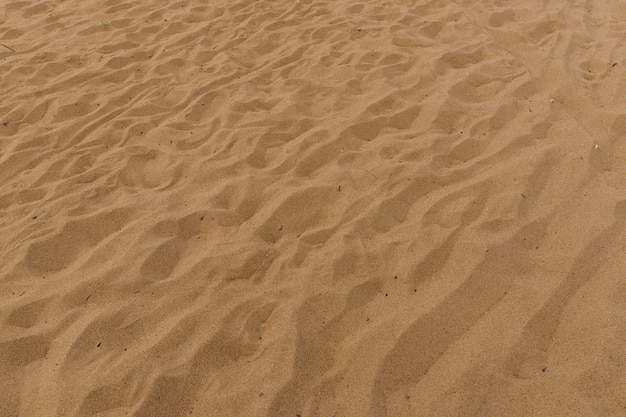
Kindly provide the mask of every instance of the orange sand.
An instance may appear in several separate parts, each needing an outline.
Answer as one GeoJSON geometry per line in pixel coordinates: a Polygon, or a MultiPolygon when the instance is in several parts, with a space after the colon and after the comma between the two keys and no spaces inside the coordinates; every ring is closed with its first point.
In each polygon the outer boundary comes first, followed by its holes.
{"type": "Polygon", "coordinates": [[[234,416],[394,417],[399,416],[626,416],[626,3],[617,1],[403,0],[393,1],[229,0],[6,1],[0,7],[0,338],[0,416],[234,416]]]}

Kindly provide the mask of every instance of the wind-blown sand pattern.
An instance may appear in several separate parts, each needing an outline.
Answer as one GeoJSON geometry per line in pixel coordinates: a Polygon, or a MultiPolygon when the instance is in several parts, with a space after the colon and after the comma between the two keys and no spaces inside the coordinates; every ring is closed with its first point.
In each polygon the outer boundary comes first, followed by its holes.
{"type": "Polygon", "coordinates": [[[297,0],[7,1],[0,10],[0,416],[539,416],[625,416],[626,409],[626,3],[615,1],[327,1],[297,0]]]}

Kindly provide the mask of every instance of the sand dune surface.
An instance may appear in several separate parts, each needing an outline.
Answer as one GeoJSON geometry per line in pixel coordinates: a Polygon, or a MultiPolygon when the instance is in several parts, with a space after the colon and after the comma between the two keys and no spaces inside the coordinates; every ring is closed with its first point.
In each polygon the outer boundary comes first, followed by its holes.
{"type": "Polygon", "coordinates": [[[618,1],[402,0],[387,1],[243,0],[47,1],[5,0],[0,9],[0,417],[105,416],[168,417],[189,416],[354,417],[431,416],[626,416],[626,4],[618,1]]]}

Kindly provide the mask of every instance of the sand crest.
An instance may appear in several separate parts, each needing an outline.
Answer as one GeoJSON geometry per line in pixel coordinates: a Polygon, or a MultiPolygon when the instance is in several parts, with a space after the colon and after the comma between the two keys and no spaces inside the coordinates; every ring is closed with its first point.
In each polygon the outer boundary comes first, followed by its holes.
{"type": "Polygon", "coordinates": [[[6,1],[0,10],[0,416],[164,416],[378,417],[407,416],[625,416],[626,410],[626,4],[615,1],[510,1],[460,0],[331,2],[306,0],[6,1]]]}

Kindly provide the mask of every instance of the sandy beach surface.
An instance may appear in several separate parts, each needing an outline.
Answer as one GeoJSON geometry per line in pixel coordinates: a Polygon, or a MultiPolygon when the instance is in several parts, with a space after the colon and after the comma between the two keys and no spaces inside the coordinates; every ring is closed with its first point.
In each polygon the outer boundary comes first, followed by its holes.
{"type": "Polygon", "coordinates": [[[109,417],[250,416],[290,417],[503,416],[626,416],[626,2],[603,0],[431,0],[359,1],[273,0],[5,1],[0,6],[0,417],[105,416],[109,417]]]}

